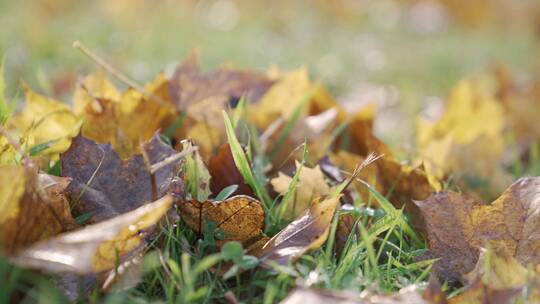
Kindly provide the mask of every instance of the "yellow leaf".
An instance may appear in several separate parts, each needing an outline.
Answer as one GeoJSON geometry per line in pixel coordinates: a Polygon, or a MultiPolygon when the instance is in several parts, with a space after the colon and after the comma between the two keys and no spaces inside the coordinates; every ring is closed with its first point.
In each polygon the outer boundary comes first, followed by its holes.
{"type": "Polygon", "coordinates": [[[53,141],[44,153],[49,154],[56,154],[65,151],[69,146],[72,138],[78,134],[80,126],[80,121],[67,105],[63,103],[36,93],[28,87],[25,87],[26,101],[23,111],[13,116],[7,123],[21,132],[27,131],[34,140],[36,145],[53,141]]]}
{"type": "MultiPolygon", "coordinates": [[[[302,167],[300,163],[296,162],[296,170],[301,170],[300,173],[298,183],[294,195],[289,202],[282,202],[288,204],[285,213],[286,218],[294,218],[306,210],[314,199],[324,196],[330,193],[330,188],[325,181],[324,176],[318,165],[313,168],[311,168],[304,166],[302,167]]],[[[282,195],[286,193],[292,180],[292,178],[280,172],[278,176],[270,181],[275,191],[282,195]]]]}
{"type": "Polygon", "coordinates": [[[84,81],[77,89],[75,95],[75,110],[84,120],[82,131],[83,135],[100,143],[110,143],[123,159],[139,151],[140,143],[150,138],[159,129],[164,129],[166,121],[174,120],[175,114],[174,107],[170,104],[164,91],[167,86],[167,81],[161,73],[153,82],[147,84],[144,93],[131,88],[120,94],[112,84],[105,79],[103,75],[98,73],[86,77],[84,81]]]}
{"type": "Polygon", "coordinates": [[[273,71],[269,72],[270,76],[273,76],[278,80],[266,93],[257,104],[252,107],[251,116],[259,128],[265,128],[275,120],[281,117],[288,119],[297,108],[305,99],[310,94],[311,84],[309,80],[307,69],[302,68],[284,73],[273,71]]]}

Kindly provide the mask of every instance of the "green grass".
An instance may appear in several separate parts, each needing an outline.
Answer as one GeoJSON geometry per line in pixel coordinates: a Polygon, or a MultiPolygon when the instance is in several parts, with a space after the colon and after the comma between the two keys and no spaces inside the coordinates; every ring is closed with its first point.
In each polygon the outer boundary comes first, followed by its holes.
{"type": "MultiPolygon", "coordinates": [[[[255,268],[258,262],[255,257],[246,256],[238,243],[233,243],[218,251],[214,239],[220,237],[219,230],[210,223],[201,239],[181,222],[177,225],[166,225],[152,243],[143,261],[143,278],[135,288],[103,294],[94,291],[86,301],[93,303],[145,303],[155,301],[170,303],[226,303],[224,296],[231,293],[244,303],[274,303],[284,298],[299,279],[321,288],[358,291],[366,289],[391,292],[408,285],[425,281],[432,261],[415,262],[415,258],[425,250],[425,243],[417,238],[400,210],[396,210],[384,196],[366,184],[372,195],[382,208],[378,211],[359,204],[352,209],[338,211],[332,224],[329,240],[320,248],[301,257],[297,263],[272,269],[255,268]],[[351,213],[356,217],[355,232],[349,236],[342,252],[338,255],[335,250],[335,232],[340,214],[351,213]],[[246,270],[240,273],[230,272],[222,277],[215,272],[226,264],[233,263],[236,271],[239,267],[246,270]]],[[[25,294],[32,302],[47,303],[68,302],[47,277],[11,266],[5,262],[0,262],[0,276],[8,279],[0,293],[0,300],[12,297],[19,293],[25,294]],[[44,295],[52,295],[50,299],[44,295]]],[[[242,145],[249,146],[247,142],[240,143],[228,115],[224,113],[224,121],[236,165],[248,184],[254,188],[257,196],[267,204],[273,204],[263,185],[257,181],[242,145]]],[[[273,205],[267,205],[267,228],[266,233],[271,236],[288,223],[283,217],[282,209],[273,205]]],[[[286,201],[298,184],[293,182],[281,202],[286,201]]],[[[198,174],[189,174],[187,183],[197,185],[198,174]]],[[[217,195],[221,199],[230,195],[230,188],[217,195]]],[[[236,122],[236,126],[248,123],[241,118],[236,122]]],[[[303,162],[308,158],[308,151],[304,148],[303,162]]],[[[293,180],[298,179],[298,171],[293,180]]]]}

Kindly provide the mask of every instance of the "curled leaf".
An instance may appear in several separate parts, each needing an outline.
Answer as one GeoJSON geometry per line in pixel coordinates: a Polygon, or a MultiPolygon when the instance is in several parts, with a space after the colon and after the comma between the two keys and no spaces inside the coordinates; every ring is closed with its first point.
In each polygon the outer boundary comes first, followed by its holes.
{"type": "Polygon", "coordinates": [[[69,179],[55,177],[44,174],[38,174],[30,168],[18,166],[1,166],[0,172],[0,253],[9,254],[33,243],[53,236],[74,227],[75,223],[71,215],[68,201],[63,192],[69,183],[69,179]]]}
{"type": "Polygon", "coordinates": [[[295,260],[308,251],[319,248],[327,239],[331,222],[339,201],[339,196],[329,196],[323,199],[318,198],[313,201],[310,208],[303,213],[299,218],[292,222],[267,242],[261,249],[260,259],[267,263],[271,261],[281,265],[285,265],[295,260]]]}
{"type": "Polygon", "coordinates": [[[152,228],[166,213],[172,205],[173,201],[172,196],[165,196],[159,200],[142,206],[134,210],[96,224],[90,225],[75,231],[69,232],[31,246],[19,252],[11,258],[12,262],[23,267],[34,268],[54,273],[70,272],[80,274],[98,273],[112,269],[117,265],[134,254],[143,250],[147,243],[148,238],[152,233],[152,228]]]}

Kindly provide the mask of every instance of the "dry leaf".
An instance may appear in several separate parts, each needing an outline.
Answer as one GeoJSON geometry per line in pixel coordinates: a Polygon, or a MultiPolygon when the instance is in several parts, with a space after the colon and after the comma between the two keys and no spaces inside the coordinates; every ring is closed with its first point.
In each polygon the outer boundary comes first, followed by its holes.
{"type": "Polygon", "coordinates": [[[275,84],[261,98],[259,102],[251,108],[250,116],[259,128],[263,129],[269,126],[272,122],[281,117],[286,120],[290,118],[293,113],[303,101],[310,97],[311,85],[306,68],[299,69],[283,73],[275,70],[269,72],[272,78],[277,80],[275,84]]]}
{"type": "Polygon", "coordinates": [[[434,264],[434,270],[446,280],[455,281],[460,280],[462,276],[472,270],[478,259],[480,247],[489,246],[507,252],[525,265],[529,263],[540,264],[540,240],[538,229],[540,222],[540,217],[537,211],[540,203],[540,178],[522,178],[510,186],[500,197],[490,204],[481,203],[464,197],[454,192],[442,192],[434,194],[424,201],[416,202],[425,220],[428,236],[429,250],[425,257],[432,258],[441,258],[434,264]]]}
{"type": "Polygon", "coordinates": [[[339,197],[330,196],[323,199],[316,199],[312,202],[311,207],[307,210],[299,218],[292,222],[267,242],[262,248],[260,259],[265,263],[271,261],[281,265],[285,265],[297,259],[307,251],[319,248],[327,239],[331,222],[339,201],[339,197]]]}
{"type": "MultiPolygon", "coordinates": [[[[244,96],[255,103],[273,83],[270,79],[263,74],[255,72],[238,70],[227,68],[220,68],[207,73],[202,73],[200,69],[198,55],[193,52],[176,70],[171,79],[169,87],[173,101],[179,111],[189,112],[198,107],[197,103],[205,103],[205,101],[211,101],[210,106],[214,103],[219,109],[218,118],[221,118],[221,109],[231,101],[237,100],[244,96]]],[[[191,117],[204,121],[200,115],[193,115],[191,117]]]]}
{"type": "Polygon", "coordinates": [[[26,101],[24,109],[19,113],[13,116],[8,122],[11,127],[15,128],[21,132],[27,132],[26,136],[32,137],[32,145],[49,143],[49,147],[41,153],[44,154],[53,155],[65,151],[69,146],[72,138],[78,134],[80,126],[80,121],[67,105],[63,103],[36,93],[27,86],[25,86],[26,101]]]}
{"type": "Polygon", "coordinates": [[[143,93],[131,88],[120,94],[116,88],[101,74],[97,73],[89,76],[77,87],[75,94],[74,105],[75,112],[85,120],[81,131],[84,136],[100,143],[110,143],[123,159],[138,151],[140,142],[151,138],[156,131],[166,127],[167,122],[172,121],[176,115],[174,108],[170,102],[167,89],[168,83],[165,77],[161,74],[152,82],[146,85],[143,93]]]}
{"type": "Polygon", "coordinates": [[[455,297],[450,299],[450,303],[537,303],[540,299],[540,281],[538,278],[538,270],[531,271],[524,267],[515,259],[503,251],[489,250],[483,250],[473,271],[466,275],[466,279],[469,284],[462,293],[455,297]]]}
{"type": "Polygon", "coordinates": [[[234,194],[241,195],[254,196],[254,194],[250,187],[244,181],[244,179],[238,170],[234,161],[230,147],[228,143],[225,143],[219,148],[218,153],[210,158],[208,164],[208,170],[211,176],[210,185],[211,192],[215,195],[217,195],[225,188],[232,185],[237,185],[238,187],[234,194]]]}
{"type": "Polygon", "coordinates": [[[223,231],[225,235],[224,239],[216,240],[217,245],[221,247],[224,244],[229,241],[247,242],[259,238],[262,234],[264,227],[265,214],[261,203],[257,199],[242,195],[238,195],[223,201],[205,201],[201,202],[194,200],[181,202],[177,204],[180,215],[184,222],[199,235],[203,235],[205,226],[209,222],[213,222],[223,231]]]}
{"type": "MultiPolygon", "coordinates": [[[[80,135],[74,139],[70,148],[60,156],[63,176],[72,178],[72,182],[66,190],[71,202],[73,214],[77,216],[84,214],[90,215],[89,223],[95,223],[132,210],[145,203],[152,201],[153,190],[151,176],[147,169],[142,155],[138,154],[133,156],[126,160],[122,160],[109,144],[98,144],[80,135]]],[[[161,141],[157,134],[143,146],[151,164],[155,164],[176,153],[175,151],[161,141]]],[[[171,163],[155,172],[155,180],[157,187],[156,195],[160,197],[168,192],[171,179],[178,173],[180,160],[171,163]]]]}
{"type": "Polygon", "coordinates": [[[96,224],[90,225],[75,231],[66,233],[31,246],[19,252],[9,260],[20,266],[33,268],[56,273],[70,272],[80,274],[98,273],[110,270],[132,256],[144,250],[148,239],[152,234],[153,227],[166,213],[172,205],[173,201],[172,196],[165,196],[159,200],[142,206],[131,211],[96,224]]]}
{"type": "Polygon", "coordinates": [[[462,186],[469,187],[467,180],[472,177],[490,184],[480,189],[488,194],[497,193],[509,184],[508,177],[500,165],[504,146],[502,134],[506,124],[506,120],[502,106],[493,98],[493,91],[482,80],[475,81],[461,81],[453,90],[449,98],[446,110],[442,117],[437,121],[433,123],[423,119],[419,119],[417,130],[418,136],[417,140],[420,154],[428,174],[440,179],[452,174],[454,179],[462,186]]]}
{"type": "MultiPolygon", "coordinates": [[[[295,218],[309,208],[310,204],[316,199],[329,194],[330,192],[330,188],[325,181],[324,176],[318,165],[313,168],[306,167],[297,162],[296,163],[296,170],[301,170],[299,176],[298,183],[294,195],[289,202],[281,202],[288,204],[285,213],[286,218],[295,218]]],[[[282,195],[286,193],[292,180],[292,178],[280,172],[278,176],[270,181],[275,191],[282,195]]]]}
{"type": "Polygon", "coordinates": [[[37,174],[33,169],[20,166],[1,166],[0,171],[0,251],[5,254],[9,254],[34,242],[45,239],[72,228],[75,224],[70,212],[68,201],[62,193],[69,183],[69,179],[61,178],[43,174],[37,174]]]}

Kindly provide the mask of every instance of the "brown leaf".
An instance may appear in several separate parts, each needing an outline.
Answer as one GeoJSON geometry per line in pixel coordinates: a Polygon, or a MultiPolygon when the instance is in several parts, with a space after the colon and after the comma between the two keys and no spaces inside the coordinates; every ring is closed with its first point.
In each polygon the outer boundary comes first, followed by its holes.
{"type": "Polygon", "coordinates": [[[441,259],[434,264],[434,270],[442,277],[447,280],[454,281],[460,280],[462,276],[472,270],[478,259],[480,247],[490,246],[507,252],[521,263],[525,264],[532,263],[536,264],[540,263],[540,240],[538,230],[540,223],[540,215],[535,211],[539,208],[540,178],[522,178],[510,186],[500,197],[490,204],[485,204],[468,199],[454,192],[442,192],[434,194],[424,201],[416,202],[425,220],[428,236],[429,250],[425,257],[441,259]]]}
{"type": "Polygon", "coordinates": [[[153,227],[166,213],[172,205],[173,200],[171,196],[165,196],[159,200],[142,206],[134,210],[96,224],[90,225],[75,231],[66,233],[31,246],[17,253],[10,260],[19,266],[33,268],[56,273],[70,272],[80,274],[98,273],[110,270],[127,259],[143,251],[147,243],[148,238],[152,235],[153,227]]]}
{"type": "Polygon", "coordinates": [[[306,252],[320,247],[327,239],[331,222],[339,201],[339,197],[330,196],[324,199],[316,199],[312,202],[311,207],[307,210],[299,218],[292,222],[272,238],[263,246],[260,257],[263,262],[267,263],[271,261],[282,265],[286,265],[290,262],[294,261],[306,252]]]}
{"type": "Polygon", "coordinates": [[[264,227],[265,214],[261,203],[257,199],[242,195],[238,195],[223,201],[207,201],[201,202],[194,200],[177,203],[179,209],[181,218],[185,221],[187,225],[199,235],[204,232],[205,224],[209,222],[214,222],[225,234],[225,238],[221,240],[216,240],[217,245],[221,246],[229,241],[247,242],[259,238],[262,234],[264,227]]]}
{"type": "Polygon", "coordinates": [[[219,148],[218,153],[210,158],[208,164],[208,170],[211,176],[210,185],[211,192],[215,195],[217,195],[225,188],[231,185],[237,185],[238,187],[234,194],[241,195],[254,196],[253,192],[249,186],[244,181],[242,176],[238,170],[234,161],[230,147],[228,143],[225,143],[219,148]]]}
{"type": "Polygon", "coordinates": [[[70,179],[56,177],[44,174],[38,174],[33,169],[20,166],[1,166],[0,172],[0,252],[8,254],[40,240],[46,239],[59,233],[75,227],[75,223],[71,215],[68,202],[63,193],[70,179]]]}
{"type": "MultiPolygon", "coordinates": [[[[89,222],[94,223],[110,218],[134,209],[145,203],[152,201],[152,182],[150,174],[145,166],[143,156],[139,154],[131,156],[128,160],[122,160],[109,144],[98,144],[80,135],[73,140],[72,145],[65,153],[61,154],[62,176],[69,177],[73,179],[66,191],[70,198],[74,215],[91,214],[89,222]]],[[[157,134],[149,142],[144,145],[144,149],[149,158],[150,164],[155,164],[174,154],[174,150],[162,142],[157,134]]],[[[155,179],[159,198],[168,191],[170,181],[177,173],[180,160],[169,164],[155,172],[155,179]]]]}
{"type": "MultiPolygon", "coordinates": [[[[169,85],[170,93],[174,103],[179,111],[189,112],[194,104],[211,100],[211,104],[221,104],[220,109],[224,109],[227,103],[236,101],[244,96],[253,102],[257,101],[274,82],[261,73],[233,69],[223,67],[207,73],[201,73],[196,53],[192,53],[176,70],[171,79],[169,85]]],[[[220,110],[218,115],[222,116],[220,110]]]]}

